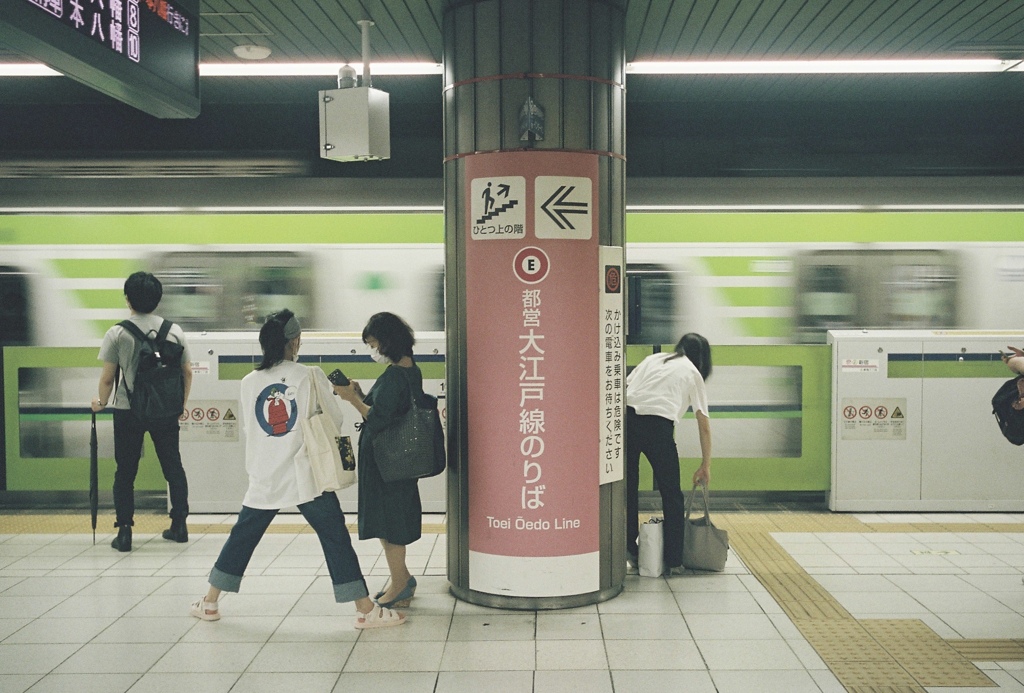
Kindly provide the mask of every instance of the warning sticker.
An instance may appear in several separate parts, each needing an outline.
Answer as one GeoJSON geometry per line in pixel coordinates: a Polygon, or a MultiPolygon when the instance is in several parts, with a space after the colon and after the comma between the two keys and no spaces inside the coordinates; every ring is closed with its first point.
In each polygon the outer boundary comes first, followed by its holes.
{"type": "Polygon", "coordinates": [[[237,400],[190,400],[188,408],[179,419],[180,427],[180,440],[184,442],[238,442],[239,436],[237,414],[239,408],[237,400]]]}
{"type": "Polygon", "coordinates": [[[838,424],[842,440],[906,440],[906,398],[842,398],[840,406],[838,424]]]}

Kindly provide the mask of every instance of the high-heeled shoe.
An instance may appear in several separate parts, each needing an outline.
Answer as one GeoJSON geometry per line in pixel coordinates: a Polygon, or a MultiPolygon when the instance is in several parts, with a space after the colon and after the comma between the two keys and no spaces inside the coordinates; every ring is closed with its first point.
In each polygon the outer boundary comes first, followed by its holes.
{"type": "Polygon", "coordinates": [[[387,609],[393,609],[397,607],[408,607],[415,593],[417,585],[416,580],[414,576],[410,576],[405,588],[397,595],[395,599],[389,602],[377,601],[378,605],[387,609]]]}

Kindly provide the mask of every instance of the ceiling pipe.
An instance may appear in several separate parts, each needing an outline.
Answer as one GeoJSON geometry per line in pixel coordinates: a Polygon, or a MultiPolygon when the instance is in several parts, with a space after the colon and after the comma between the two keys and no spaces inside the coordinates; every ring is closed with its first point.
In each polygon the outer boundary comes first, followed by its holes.
{"type": "Polygon", "coordinates": [[[363,70],[361,87],[372,87],[372,82],[370,72],[370,43],[369,30],[375,23],[371,20],[364,19],[357,22],[361,28],[363,70]]]}

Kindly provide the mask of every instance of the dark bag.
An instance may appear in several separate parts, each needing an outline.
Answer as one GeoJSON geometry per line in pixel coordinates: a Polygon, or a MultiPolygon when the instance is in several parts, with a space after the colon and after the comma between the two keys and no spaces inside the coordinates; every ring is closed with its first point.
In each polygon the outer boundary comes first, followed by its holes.
{"type": "Polygon", "coordinates": [[[443,472],[446,466],[446,455],[443,430],[439,415],[437,398],[419,391],[418,396],[410,385],[410,408],[397,422],[376,434],[372,441],[375,462],[385,482],[417,479],[435,476],[443,472]]]}
{"type": "Polygon", "coordinates": [[[134,337],[137,368],[135,373],[133,390],[125,389],[134,415],[141,421],[148,423],[180,417],[184,406],[184,375],[182,369],[183,346],[166,338],[173,323],[165,319],[155,337],[150,337],[131,321],[125,320],[118,324],[134,337]]]}
{"type": "Polygon", "coordinates": [[[1015,445],[1024,445],[1024,374],[1008,381],[1003,384],[992,399],[993,412],[1002,433],[1007,440],[1015,445]]]}

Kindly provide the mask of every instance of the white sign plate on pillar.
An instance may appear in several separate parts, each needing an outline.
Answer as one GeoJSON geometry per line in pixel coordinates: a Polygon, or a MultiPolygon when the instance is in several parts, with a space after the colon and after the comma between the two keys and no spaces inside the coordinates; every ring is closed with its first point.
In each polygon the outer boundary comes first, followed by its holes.
{"type": "Polygon", "coordinates": [[[601,246],[599,250],[599,330],[599,364],[601,383],[599,409],[600,431],[599,457],[600,471],[600,484],[621,481],[623,477],[625,390],[625,339],[623,293],[623,248],[619,246],[601,246]]]}
{"type": "Polygon", "coordinates": [[[471,186],[471,239],[478,240],[524,238],[526,234],[526,185],[525,178],[521,176],[495,176],[473,179],[471,186]]]}
{"type": "Polygon", "coordinates": [[[588,177],[538,176],[535,180],[535,236],[541,239],[567,239],[586,240],[593,236],[594,217],[592,195],[592,180],[588,177]]]}

